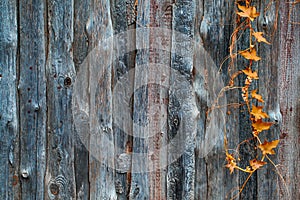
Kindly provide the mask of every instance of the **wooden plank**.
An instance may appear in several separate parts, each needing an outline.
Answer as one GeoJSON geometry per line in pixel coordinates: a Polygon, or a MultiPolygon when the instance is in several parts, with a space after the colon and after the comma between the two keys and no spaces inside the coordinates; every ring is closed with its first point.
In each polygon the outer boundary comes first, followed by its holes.
{"type": "Polygon", "coordinates": [[[280,27],[280,46],[278,73],[278,81],[277,85],[278,89],[280,106],[280,111],[282,115],[281,138],[278,154],[280,172],[283,177],[285,182],[279,182],[280,198],[278,199],[300,199],[299,184],[300,172],[299,174],[300,164],[299,158],[300,152],[299,142],[300,122],[300,78],[299,58],[300,50],[300,37],[299,39],[300,31],[300,25],[292,22],[300,22],[300,13],[298,12],[300,4],[293,4],[281,1],[280,4],[280,8],[279,13],[281,14],[280,27]]]}
{"type": "Polygon", "coordinates": [[[196,123],[197,112],[195,112],[196,105],[195,98],[193,94],[192,78],[194,45],[194,23],[196,8],[195,1],[186,1],[177,1],[173,4],[172,35],[172,45],[171,66],[172,70],[170,74],[169,102],[168,109],[169,113],[168,118],[168,125],[169,129],[168,136],[168,141],[170,145],[168,151],[168,160],[167,191],[167,199],[194,199],[194,195],[195,173],[194,169],[195,163],[195,156],[194,151],[195,147],[196,123]]]}
{"type": "Polygon", "coordinates": [[[19,125],[18,121],[17,88],[17,50],[18,44],[17,21],[17,2],[13,0],[5,0],[0,2],[0,7],[1,11],[0,16],[0,139],[0,182],[1,186],[0,191],[0,199],[20,199],[19,168],[18,164],[19,162],[19,138],[19,133],[18,129],[19,125]]]}
{"type": "Polygon", "coordinates": [[[89,164],[90,199],[117,199],[117,195],[115,190],[114,169],[114,151],[112,125],[112,93],[111,89],[112,77],[111,71],[113,46],[112,39],[113,32],[110,11],[110,4],[108,0],[104,1],[92,1],[89,18],[86,27],[89,43],[89,54],[90,58],[89,71],[90,76],[89,78],[90,106],[90,120],[89,164]]]}
{"type": "MultiPolygon", "coordinates": [[[[224,166],[225,160],[224,144],[223,135],[225,131],[229,141],[229,147],[233,147],[239,143],[239,108],[229,107],[225,109],[215,109],[210,115],[215,116],[216,123],[220,129],[218,133],[209,133],[211,128],[207,126],[210,122],[205,114],[212,105],[222,86],[222,75],[223,77],[223,86],[227,85],[229,80],[228,73],[228,61],[222,66],[221,71],[224,75],[218,74],[219,68],[224,60],[229,54],[230,37],[235,27],[235,19],[234,15],[235,5],[234,1],[220,1],[216,2],[210,1],[197,1],[197,11],[195,39],[196,43],[195,47],[197,52],[201,52],[203,54],[196,53],[194,64],[199,74],[194,77],[194,84],[197,102],[197,106],[200,113],[197,123],[196,150],[196,162],[195,169],[196,173],[195,196],[198,199],[228,199],[236,194],[237,188],[239,183],[238,179],[239,173],[230,174],[224,166]],[[203,153],[210,143],[215,147],[209,152],[205,154],[203,153]],[[213,92],[208,89],[215,84],[213,92]],[[230,115],[225,114],[227,109],[230,113],[230,115]],[[223,123],[225,123],[226,128],[222,128],[223,123]],[[199,73],[199,66],[203,68],[199,73]],[[205,50],[200,51],[200,47],[205,50]],[[214,83],[219,80],[219,84],[214,83]],[[209,136],[213,134],[213,137],[209,136]]],[[[239,102],[239,94],[236,90],[226,93],[226,99],[223,97],[220,98],[219,105],[224,105],[239,102]]]]}
{"type": "Polygon", "coordinates": [[[167,199],[167,183],[166,179],[167,175],[168,154],[167,150],[168,128],[168,117],[169,87],[170,78],[172,31],[171,25],[172,21],[171,14],[172,10],[172,1],[160,0],[150,1],[150,28],[149,48],[148,81],[148,105],[147,109],[149,122],[148,123],[149,129],[148,137],[149,141],[148,146],[148,154],[150,158],[148,162],[149,174],[149,186],[150,190],[149,195],[149,199],[167,199]]]}
{"type": "MultiPolygon", "coordinates": [[[[280,126],[282,122],[282,118],[280,110],[279,93],[277,86],[279,74],[277,65],[279,60],[280,44],[279,35],[280,31],[277,21],[278,23],[279,2],[261,1],[259,6],[261,15],[257,20],[258,22],[257,30],[264,32],[264,35],[272,45],[268,45],[262,42],[258,47],[258,55],[262,58],[259,62],[258,70],[259,72],[258,92],[262,95],[265,101],[264,106],[267,113],[270,117],[270,121],[275,122],[270,131],[260,134],[261,139],[263,142],[266,138],[268,141],[278,139],[280,134],[280,126]]],[[[257,195],[258,199],[279,199],[278,180],[278,174],[274,173],[275,167],[270,163],[262,169],[257,171],[257,195]]],[[[274,156],[272,156],[273,163],[278,163],[278,159],[274,156]]]]}
{"type": "Polygon", "coordinates": [[[20,62],[20,81],[19,85],[20,117],[20,138],[21,151],[20,164],[22,191],[21,195],[23,199],[44,199],[44,180],[46,164],[46,113],[47,109],[46,102],[46,89],[45,66],[46,59],[45,54],[45,44],[44,17],[45,7],[44,2],[37,1],[35,2],[20,2],[19,6],[20,24],[20,52],[19,56],[20,62]]]}
{"type": "Polygon", "coordinates": [[[133,92],[133,85],[134,81],[132,76],[135,63],[135,33],[131,27],[135,28],[136,12],[135,0],[129,0],[125,1],[121,0],[113,0],[111,4],[112,25],[115,37],[114,44],[114,54],[112,70],[113,110],[112,114],[113,116],[113,121],[114,143],[115,147],[114,151],[115,157],[115,184],[117,196],[117,199],[122,200],[128,199],[131,181],[131,174],[130,170],[131,166],[132,140],[132,121],[131,117],[123,117],[126,116],[130,116],[131,112],[131,106],[130,98],[133,92]]]}
{"type": "MultiPolygon", "coordinates": [[[[133,108],[133,112],[132,116],[133,120],[133,124],[132,161],[131,169],[132,173],[131,178],[131,184],[129,196],[129,199],[133,200],[138,199],[149,199],[150,195],[148,165],[147,157],[148,151],[148,140],[149,130],[144,130],[147,124],[147,88],[148,76],[147,69],[149,61],[149,28],[144,30],[136,33],[136,47],[137,49],[135,63],[134,79],[133,108]]],[[[150,22],[150,1],[145,1],[143,0],[138,2],[137,9],[137,19],[136,23],[138,28],[148,27],[150,22]]]]}
{"type": "MultiPolygon", "coordinates": [[[[73,58],[77,76],[83,74],[81,67],[87,67],[82,64],[87,57],[88,53],[88,46],[89,42],[88,39],[88,35],[86,31],[86,26],[90,13],[91,7],[91,0],[86,0],[84,1],[80,0],[74,0],[74,30],[73,53],[73,58]]],[[[89,161],[89,157],[88,144],[83,141],[76,129],[76,135],[79,137],[76,137],[74,151],[74,155],[75,161],[74,159],[76,190],[76,198],[81,200],[85,200],[89,199],[89,167],[88,169],[89,161]]],[[[80,124],[74,119],[74,123],[80,124]]],[[[74,115],[75,110],[72,110],[74,115]]]]}
{"type": "Polygon", "coordinates": [[[75,198],[75,185],[74,162],[73,130],[71,110],[72,85],[75,74],[75,70],[73,60],[72,44],[73,40],[73,29],[74,3],[72,0],[64,1],[59,1],[49,0],[47,3],[48,28],[47,53],[47,67],[46,71],[47,83],[47,100],[48,110],[47,129],[47,166],[45,180],[45,199],[66,199],[75,198]]]}

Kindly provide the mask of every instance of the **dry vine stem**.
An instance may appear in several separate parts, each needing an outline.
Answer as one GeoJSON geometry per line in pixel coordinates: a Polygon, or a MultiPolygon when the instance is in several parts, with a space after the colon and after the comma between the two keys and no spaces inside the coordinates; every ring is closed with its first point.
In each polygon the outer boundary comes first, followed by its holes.
{"type": "MultiPolygon", "coordinates": [[[[276,153],[273,149],[277,147],[279,140],[267,141],[261,142],[260,136],[263,131],[269,130],[273,123],[264,121],[270,116],[262,110],[264,110],[263,102],[264,103],[263,97],[257,93],[257,89],[251,89],[250,84],[259,78],[258,73],[252,69],[253,62],[257,62],[262,59],[257,54],[258,43],[263,42],[263,43],[270,44],[263,36],[263,32],[257,32],[251,25],[260,14],[256,11],[256,7],[251,5],[251,0],[246,0],[244,1],[237,1],[236,5],[238,9],[236,12],[239,18],[237,23],[239,24],[231,36],[230,55],[231,60],[237,59],[238,54],[249,62],[246,67],[242,70],[235,72],[231,72],[230,83],[220,93],[231,89],[237,89],[241,88],[242,93],[242,97],[248,109],[250,117],[252,131],[252,135],[250,139],[242,142],[243,143],[255,139],[257,149],[262,153],[257,157],[249,161],[249,165],[245,168],[240,167],[238,164],[239,156],[235,156],[235,154],[231,154],[228,146],[228,142],[226,132],[224,134],[224,146],[226,155],[227,167],[232,174],[236,169],[249,174],[245,181],[239,189],[237,194],[232,199],[238,197],[244,188],[246,184],[255,171],[267,164],[266,159],[277,169],[276,165],[274,163],[268,156],[276,153]],[[248,30],[249,34],[249,48],[241,50],[236,53],[233,50],[237,40],[239,32],[243,31],[248,30]],[[234,81],[240,74],[244,74],[246,77],[243,87],[234,86],[234,81]],[[255,107],[254,102],[259,105],[255,107]],[[241,19],[242,22],[238,21],[241,19]]],[[[211,108],[213,109],[219,107],[217,106],[211,108]]],[[[230,65],[234,65],[232,61],[230,65]]],[[[232,68],[228,70],[229,72],[232,68]]],[[[238,151],[237,147],[236,151],[238,151]]]]}

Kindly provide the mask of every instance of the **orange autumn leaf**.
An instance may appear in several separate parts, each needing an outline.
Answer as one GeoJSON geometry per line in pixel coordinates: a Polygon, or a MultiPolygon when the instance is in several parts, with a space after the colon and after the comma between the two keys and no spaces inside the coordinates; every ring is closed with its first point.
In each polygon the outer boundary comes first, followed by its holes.
{"type": "Polygon", "coordinates": [[[256,93],[257,91],[258,90],[253,90],[251,93],[252,98],[256,99],[260,102],[264,102],[264,99],[263,101],[262,96],[256,93]]]}
{"type": "Polygon", "coordinates": [[[273,148],[276,148],[279,142],[279,140],[275,140],[270,142],[265,141],[264,143],[259,145],[258,147],[259,147],[263,154],[263,155],[270,154],[275,154],[275,150],[274,152],[273,148]]]}
{"type": "Polygon", "coordinates": [[[243,11],[241,12],[237,12],[237,13],[239,16],[248,18],[252,21],[257,17],[260,15],[258,14],[260,13],[256,12],[256,8],[252,6],[247,7],[245,6],[238,5],[239,10],[243,11]]]}
{"type": "Polygon", "coordinates": [[[230,173],[231,175],[236,167],[236,165],[235,158],[230,154],[226,153],[226,155],[227,165],[225,167],[229,168],[230,173]]]}
{"type": "Polygon", "coordinates": [[[261,58],[256,55],[256,51],[254,47],[253,49],[249,51],[247,50],[239,51],[239,54],[243,56],[245,58],[249,60],[259,61],[261,58]]]}
{"type": "Polygon", "coordinates": [[[251,68],[247,68],[244,70],[242,70],[246,75],[253,79],[258,79],[258,75],[256,71],[252,71],[251,68]]]}
{"type": "Polygon", "coordinates": [[[260,106],[257,107],[253,105],[251,113],[255,118],[256,121],[263,118],[268,118],[270,117],[266,114],[268,113],[263,112],[262,109],[264,107],[260,106]]]}
{"type": "Polygon", "coordinates": [[[253,170],[256,170],[260,168],[266,164],[268,163],[263,161],[262,161],[254,159],[252,160],[250,160],[250,165],[253,170]]]}
{"type": "Polygon", "coordinates": [[[256,38],[258,42],[263,42],[267,44],[271,44],[262,36],[263,34],[263,32],[254,32],[252,33],[255,38],[256,38]]]}
{"type": "Polygon", "coordinates": [[[256,135],[259,135],[257,134],[263,131],[271,129],[269,128],[275,123],[269,122],[264,122],[261,120],[259,120],[257,121],[253,123],[252,122],[252,126],[255,130],[256,135]]]}

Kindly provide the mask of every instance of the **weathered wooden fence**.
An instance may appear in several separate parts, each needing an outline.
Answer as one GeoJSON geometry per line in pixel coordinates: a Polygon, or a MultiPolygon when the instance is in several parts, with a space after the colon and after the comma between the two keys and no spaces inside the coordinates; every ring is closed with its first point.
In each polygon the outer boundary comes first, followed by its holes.
{"type": "MultiPolygon", "coordinates": [[[[245,107],[228,108],[224,128],[220,117],[207,118],[206,113],[215,96],[210,92],[228,81],[227,71],[228,63],[223,63],[221,79],[216,79],[220,65],[228,54],[230,37],[236,26],[235,1],[189,0],[51,0],[35,1],[0,0],[0,199],[101,199],[228,199],[237,193],[237,189],[245,180],[247,175],[236,172],[231,176],[225,166],[225,153],[223,147],[223,133],[225,128],[231,146],[235,145],[249,137],[251,129],[245,107]]],[[[268,138],[280,139],[277,156],[272,157],[284,181],[277,174],[273,166],[269,165],[252,176],[239,198],[244,199],[300,199],[299,181],[300,177],[300,66],[300,3],[267,0],[254,2],[261,14],[256,23],[258,30],[265,32],[272,45],[261,45],[258,53],[263,59],[258,64],[260,78],[257,84],[260,92],[265,98],[266,111],[276,124],[268,133],[268,138]]],[[[256,153],[244,143],[240,152],[245,160],[255,157],[256,153]]],[[[225,103],[234,103],[242,101],[238,92],[226,93],[225,103]]]]}

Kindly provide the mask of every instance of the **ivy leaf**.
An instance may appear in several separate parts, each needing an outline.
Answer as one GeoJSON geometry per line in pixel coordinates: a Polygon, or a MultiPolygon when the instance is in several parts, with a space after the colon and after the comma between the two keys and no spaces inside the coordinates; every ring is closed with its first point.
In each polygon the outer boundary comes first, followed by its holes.
{"type": "Polygon", "coordinates": [[[227,163],[226,167],[229,168],[230,173],[231,175],[236,167],[236,165],[235,158],[230,154],[226,153],[226,157],[227,163]]]}
{"type": "Polygon", "coordinates": [[[242,6],[238,4],[239,11],[240,10],[243,12],[237,12],[237,13],[239,16],[248,18],[252,21],[257,17],[260,15],[258,14],[260,13],[256,12],[256,8],[251,6],[247,7],[246,6],[242,6]]]}
{"type": "Polygon", "coordinates": [[[254,47],[253,49],[249,51],[247,50],[239,51],[239,54],[243,56],[245,58],[249,60],[259,61],[261,58],[256,55],[256,51],[254,47]]]}
{"type": "Polygon", "coordinates": [[[269,128],[275,123],[269,122],[264,122],[261,120],[259,120],[257,121],[253,123],[252,122],[252,126],[257,132],[257,134],[263,131],[267,130],[271,129],[269,128]]]}
{"type": "Polygon", "coordinates": [[[262,161],[254,159],[252,160],[250,160],[250,165],[253,170],[256,170],[260,168],[266,164],[268,163],[263,161],[262,161]]]}
{"type": "Polygon", "coordinates": [[[264,101],[261,95],[260,95],[256,93],[258,91],[256,90],[252,90],[251,94],[252,98],[256,99],[260,102],[264,102],[264,101]]]}
{"type": "Polygon", "coordinates": [[[263,154],[263,155],[270,154],[275,154],[275,150],[274,152],[273,148],[276,148],[279,142],[279,140],[273,140],[275,141],[268,142],[266,141],[262,144],[261,144],[258,146],[261,150],[263,154]]]}
{"type": "Polygon", "coordinates": [[[269,116],[267,115],[268,114],[262,111],[263,107],[261,106],[259,106],[257,107],[253,105],[251,113],[255,118],[256,121],[263,118],[269,118],[269,116]]]}
{"type": "Polygon", "coordinates": [[[244,70],[242,70],[244,73],[245,74],[251,78],[254,79],[259,79],[258,75],[256,71],[253,72],[251,69],[252,68],[247,68],[244,70]]]}
{"type": "Polygon", "coordinates": [[[262,36],[263,34],[263,32],[254,32],[252,33],[255,38],[256,38],[258,42],[263,42],[267,44],[271,44],[262,36]]]}

